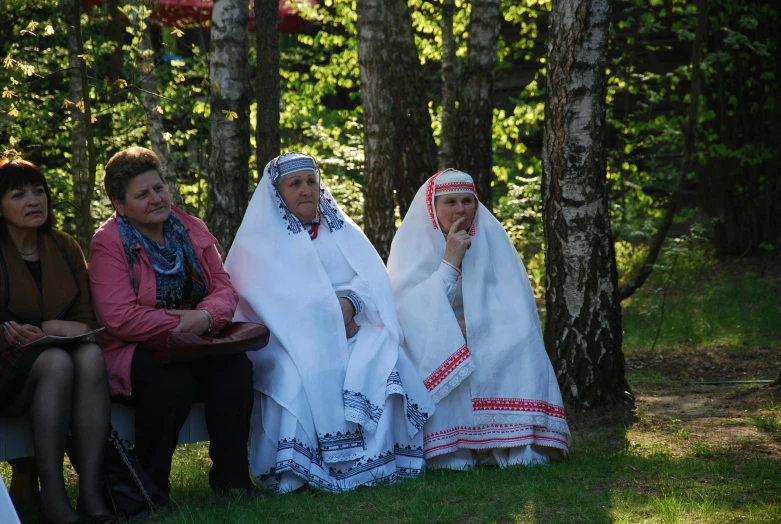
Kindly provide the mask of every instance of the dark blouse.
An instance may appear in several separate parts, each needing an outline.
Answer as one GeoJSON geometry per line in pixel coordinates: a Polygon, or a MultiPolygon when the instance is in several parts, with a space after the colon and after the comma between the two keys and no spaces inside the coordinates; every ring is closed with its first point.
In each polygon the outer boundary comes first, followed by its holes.
{"type": "Polygon", "coordinates": [[[24,260],[25,263],[29,270],[36,285],[38,289],[40,294],[42,295],[42,268],[40,260],[36,261],[30,261],[24,260]]]}

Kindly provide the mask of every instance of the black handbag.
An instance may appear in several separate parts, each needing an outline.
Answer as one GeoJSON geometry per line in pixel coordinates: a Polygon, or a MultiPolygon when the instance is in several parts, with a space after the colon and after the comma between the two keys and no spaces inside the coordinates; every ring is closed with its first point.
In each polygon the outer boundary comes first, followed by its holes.
{"type": "Polygon", "coordinates": [[[164,507],[169,503],[169,498],[166,493],[155,485],[141,467],[133,450],[133,443],[120,438],[117,431],[112,426],[108,439],[108,445],[105,451],[103,474],[103,482],[106,498],[113,512],[117,516],[133,521],[143,518],[164,507]]]}

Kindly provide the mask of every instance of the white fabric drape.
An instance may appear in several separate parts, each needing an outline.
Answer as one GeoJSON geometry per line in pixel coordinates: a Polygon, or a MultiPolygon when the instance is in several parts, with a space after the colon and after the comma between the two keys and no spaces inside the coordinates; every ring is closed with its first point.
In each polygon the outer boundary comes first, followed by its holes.
{"type": "Polygon", "coordinates": [[[447,245],[434,211],[434,194],[437,175],[430,178],[419,190],[393,241],[388,267],[409,356],[438,406],[437,411],[426,426],[424,451],[427,459],[462,448],[482,449],[528,445],[552,447],[567,452],[570,440],[570,434],[557,381],[544,347],[536,308],[525,268],[500,223],[480,204],[469,232],[473,243],[463,259],[461,270],[464,315],[468,342],[463,336],[448,298],[446,285],[438,272],[447,245]]]}
{"type": "MultiPolygon", "coordinates": [[[[402,337],[385,266],[361,230],[341,211],[324,185],[320,182],[320,238],[315,242],[329,242],[319,253],[302,224],[285,206],[270,176],[274,160],[266,168],[230,250],[225,265],[241,297],[234,319],[265,323],[273,334],[267,347],[248,355],[253,362],[257,412],[253,415],[253,471],[259,478],[288,469],[315,486],[330,490],[349,489],[362,481],[332,471],[361,466],[345,462],[369,460],[387,438],[374,433],[399,429],[383,419],[390,406],[398,404],[404,424],[394,443],[411,449],[413,440],[422,445],[420,430],[434,407],[430,397],[400,348],[402,337]],[[342,285],[363,299],[366,309],[354,319],[361,330],[348,342],[334,284],[325,267],[333,273],[355,275],[342,285]],[[261,440],[278,439],[261,445],[261,440]]],[[[399,415],[388,412],[386,419],[397,419],[399,415]]]]}

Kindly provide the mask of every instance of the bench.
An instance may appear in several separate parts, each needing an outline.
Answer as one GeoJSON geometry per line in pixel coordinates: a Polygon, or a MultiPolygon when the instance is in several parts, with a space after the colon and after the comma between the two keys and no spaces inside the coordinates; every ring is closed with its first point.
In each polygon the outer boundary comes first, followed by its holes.
{"type": "MultiPolygon", "coordinates": [[[[6,461],[34,456],[31,427],[27,416],[12,418],[0,418],[0,461],[6,461]]],[[[196,403],[192,407],[189,415],[180,431],[178,443],[183,444],[210,440],[206,427],[203,403],[196,403]]],[[[37,493],[37,471],[17,471],[15,467],[11,490],[13,498],[23,505],[28,505],[35,500],[37,493]],[[29,493],[33,485],[36,493],[29,493]],[[17,478],[18,475],[26,478],[17,478]],[[17,483],[22,485],[17,487],[17,483]]],[[[114,428],[122,439],[134,441],[134,410],[123,404],[113,403],[111,410],[111,421],[114,428]]],[[[4,485],[0,497],[0,516],[3,522],[8,522],[3,511],[3,499],[7,496],[4,485]]]]}

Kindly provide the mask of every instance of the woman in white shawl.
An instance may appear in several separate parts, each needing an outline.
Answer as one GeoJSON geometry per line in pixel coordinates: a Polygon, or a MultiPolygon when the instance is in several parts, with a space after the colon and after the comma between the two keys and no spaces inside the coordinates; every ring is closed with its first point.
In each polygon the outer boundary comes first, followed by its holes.
{"type": "Polygon", "coordinates": [[[255,399],[250,442],[250,467],[257,479],[272,491],[287,492],[305,485],[331,492],[349,490],[358,486],[391,483],[423,473],[422,428],[433,408],[430,396],[400,346],[402,339],[387,272],[379,256],[356,224],[343,213],[321,181],[314,158],[293,152],[274,159],[266,167],[227,258],[226,267],[241,297],[234,320],[261,322],[268,326],[272,334],[268,347],[248,355],[254,366],[255,399]]]}
{"type": "Polygon", "coordinates": [[[500,223],[479,203],[472,177],[450,168],[431,177],[418,192],[393,241],[388,266],[408,353],[436,404],[436,412],[424,427],[424,452],[428,467],[463,469],[479,464],[513,465],[547,462],[549,457],[568,452],[570,434],[557,381],[544,347],[539,320],[525,268],[500,223]]]}

